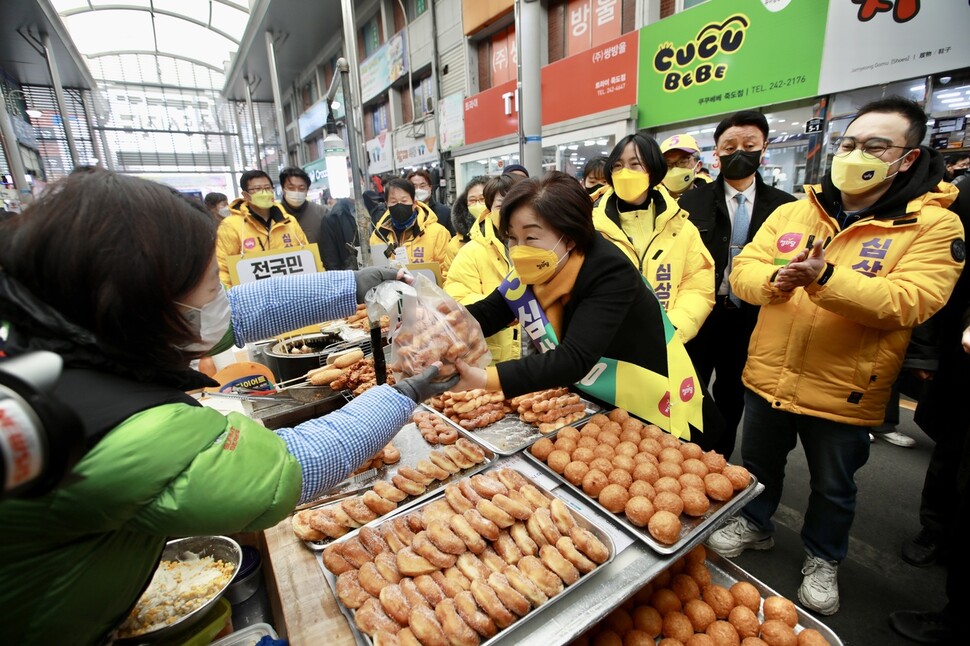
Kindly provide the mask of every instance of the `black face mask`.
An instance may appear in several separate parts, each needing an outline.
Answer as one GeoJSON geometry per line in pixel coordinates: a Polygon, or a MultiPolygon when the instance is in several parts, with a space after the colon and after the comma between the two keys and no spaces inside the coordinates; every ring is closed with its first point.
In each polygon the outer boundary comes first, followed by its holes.
{"type": "Polygon", "coordinates": [[[413,205],[407,204],[397,204],[388,208],[393,225],[396,229],[403,230],[412,224],[415,218],[415,214],[413,205]]]}
{"type": "Polygon", "coordinates": [[[736,180],[745,178],[754,174],[760,166],[760,163],[762,151],[748,151],[738,150],[731,154],[719,156],[721,168],[721,172],[726,179],[736,180]]]}
{"type": "Polygon", "coordinates": [[[590,187],[585,187],[588,194],[592,195],[594,193],[599,190],[603,187],[603,184],[597,184],[590,187]]]}
{"type": "Polygon", "coordinates": [[[952,174],[954,178],[959,177],[967,173],[968,169],[964,168],[959,168],[961,169],[954,169],[952,170],[952,174]]]}

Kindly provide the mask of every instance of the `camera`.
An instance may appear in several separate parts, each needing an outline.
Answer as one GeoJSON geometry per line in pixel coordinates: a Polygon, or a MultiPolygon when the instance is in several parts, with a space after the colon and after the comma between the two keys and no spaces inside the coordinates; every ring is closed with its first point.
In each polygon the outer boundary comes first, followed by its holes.
{"type": "Polygon", "coordinates": [[[38,496],[48,492],[60,484],[84,453],[84,428],[76,414],[52,396],[63,367],[62,359],[52,352],[34,351],[17,357],[0,360],[0,484],[0,500],[38,496]]]}

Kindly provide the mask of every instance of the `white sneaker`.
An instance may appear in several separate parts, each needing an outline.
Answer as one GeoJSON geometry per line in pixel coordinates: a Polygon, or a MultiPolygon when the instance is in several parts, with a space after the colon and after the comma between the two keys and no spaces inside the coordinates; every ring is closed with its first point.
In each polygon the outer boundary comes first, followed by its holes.
{"type": "Polygon", "coordinates": [[[897,446],[908,448],[913,447],[916,443],[915,439],[901,432],[895,431],[896,430],[884,433],[873,433],[874,437],[885,441],[897,446]]]}
{"type": "Polygon", "coordinates": [[[835,614],[839,609],[839,595],[837,579],[838,564],[808,554],[801,571],[804,576],[803,581],[798,591],[798,598],[801,604],[808,609],[822,615],[829,616],[835,614]]]}
{"type": "Polygon", "coordinates": [[[706,545],[726,558],[736,557],[748,549],[763,550],[771,549],[774,545],[773,538],[770,532],[759,530],[742,515],[738,514],[727,521],[723,527],[712,534],[707,541],[706,545]]]}

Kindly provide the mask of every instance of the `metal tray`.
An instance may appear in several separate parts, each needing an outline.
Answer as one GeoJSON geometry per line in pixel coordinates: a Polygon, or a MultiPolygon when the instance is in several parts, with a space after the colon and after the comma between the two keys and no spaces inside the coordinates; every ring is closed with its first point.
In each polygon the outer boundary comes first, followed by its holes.
{"type": "Polygon", "coordinates": [[[585,492],[554,471],[545,463],[526,451],[524,457],[543,469],[550,476],[562,482],[588,502],[596,507],[659,554],[670,555],[676,553],[698,537],[712,532],[744,505],[764,490],[764,485],[760,484],[752,474],[750,483],[747,488],[737,493],[731,500],[723,502],[713,501],[704,516],[695,518],[681,514],[682,529],[678,540],[673,545],[665,545],[655,540],[645,528],[637,527],[628,520],[624,514],[616,514],[608,510],[585,492]]]}
{"type": "MultiPolygon", "coordinates": [[[[719,555],[711,550],[707,550],[707,565],[711,575],[712,583],[728,588],[739,581],[745,581],[751,583],[758,591],[762,598],[762,605],[765,598],[772,596],[783,596],[729,560],[719,555]]],[[[829,641],[830,646],[842,646],[842,642],[833,630],[808,613],[796,603],[795,605],[798,616],[798,623],[794,629],[796,634],[807,628],[816,630],[829,641]]],[[[758,616],[759,621],[764,621],[763,609],[759,609],[758,616]]]]}
{"type": "MultiPolygon", "coordinates": [[[[441,447],[441,445],[430,445],[422,436],[415,423],[409,421],[392,440],[393,445],[401,452],[401,458],[399,462],[381,468],[378,479],[389,481],[401,466],[414,467],[418,461],[428,456],[432,451],[441,447]]],[[[419,496],[410,496],[399,503],[396,509],[366,524],[369,527],[381,523],[384,519],[410,509],[442,491],[445,486],[464,477],[476,474],[491,465],[496,455],[485,446],[486,461],[452,475],[443,481],[433,480],[424,493],[419,496]]],[[[359,528],[337,539],[326,539],[319,541],[303,541],[309,549],[317,551],[322,550],[332,542],[355,536],[359,528]]],[[[341,500],[327,502],[310,508],[321,509],[340,504],[341,500]]],[[[329,491],[323,497],[340,492],[329,491]]],[[[362,494],[369,486],[357,493],[362,494]]]]}
{"type": "MultiPolygon", "coordinates": [[[[536,425],[522,420],[516,412],[509,413],[502,419],[485,427],[471,431],[465,429],[442,413],[430,406],[426,406],[429,410],[458,430],[459,433],[485,447],[497,454],[505,456],[514,454],[531,445],[543,437],[555,437],[559,429],[554,430],[547,434],[540,433],[536,425]]],[[[593,415],[603,411],[601,407],[585,399],[580,399],[586,406],[585,416],[567,425],[577,427],[583,424],[593,415]]]]}
{"type": "MultiPolygon", "coordinates": [[[[531,610],[527,615],[506,628],[501,630],[494,636],[480,643],[480,646],[491,646],[500,641],[512,631],[530,622],[534,621],[548,608],[580,587],[602,569],[611,563],[616,556],[615,546],[610,536],[591,520],[567,503],[567,507],[579,526],[583,527],[592,533],[607,546],[610,555],[606,561],[587,574],[582,574],[579,580],[573,585],[564,587],[563,591],[539,607],[531,610]]],[[[369,636],[360,632],[356,625],[353,612],[337,600],[337,605],[346,618],[358,644],[372,645],[373,643],[369,636]]],[[[336,599],[336,577],[322,565],[322,559],[318,558],[325,577],[336,599]]],[[[549,499],[555,498],[554,494],[535,483],[530,482],[549,499]]],[[[497,468],[509,468],[518,471],[511,466],[498,464],[490,466],[497,468]]],[[[381,523],[399,515],[397,509],[392,515],[384,518],[381,523]]],[[[601,523],[609,523],[605,518],[595,518],[601,523]]],[[[434,501],[424,500],[421,507],[434,501]]],[[[336,540],[341,541],[348,539],[346,536],[336,540]]]]}

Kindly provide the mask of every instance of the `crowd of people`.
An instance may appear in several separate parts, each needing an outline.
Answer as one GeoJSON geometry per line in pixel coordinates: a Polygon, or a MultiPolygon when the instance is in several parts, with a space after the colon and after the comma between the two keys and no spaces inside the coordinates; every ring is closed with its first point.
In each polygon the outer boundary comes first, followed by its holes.
{"type": "MultiPolygon", "coordinates": [[[[740,437],[740,461],[766,489],[710,537],[707,545],[727,557],[771,548],[788,453],[800,442],[812,477],[801,535],[805,550],[798,600],[807,609],[828,616],[839,610],[838,566],[847,556],[856,503],[855,473],[868,461],[872,433],[887,424],[908,371],[920,386],[916,420],[937,442],[924,485],[920,533],[902,551],[913,565],[931,564],[970,520],[968,428],[970,421],[958,404],[970,377],[970,328],[964,229],[970,215],[958,189],[970,158],[945,159],[923,142],[927,117],[917,103],[893,97],[863,106],[834,145],[831,168],[800,200],[763,182],[759,171],[768,147],[768,122],[759,111],[741,111],[723,120],[713,133],[719,173],[713,180],[702,171],[699,145],[684,133],[659,143],[642,131],[623,137],[606,156],[590,159],[579,178],[553,171],[531,179],[523,166],[507,166],[501,175],[473,177],[450,207],[435,198],[431,174],[423,170],[381,181],[363,197],[373,226],[369,240],[360,240],[353,200],[308,201],[311,180],[300,168],[284,168],[276,183],[262,170],[242,174],[238,199],[209,193],[203,207],[162,186],[104,171],[74,174],[0,228],[0,317],[9,327],[4,353],[52,349],[66,358],[68,371],[57,394],[81,415],[97,442],[77,467],[83,478],[38,499],[3,503],[0,599],[15,621],[1,630],[15,642],[40,643],[83,625],[94,642],[116,626],[143,587],[166,536],[265,528],[349,474],[399,430],[418,403],[443,390],[500,389],[507,396],[566,385],[731,458],[740,437]],[[242,417],[201,408],[182,392],[211,382],[187,366],[190,359],[353,312],[368,290],[383,280],[410,280],[396,269],[358,266],[361,243],[392,261],[439,264],[443,288],[478,320],[493,360],[485,369],[457,362],[458,376],[440,382],[435,365],[427,373],[369,391],[339,411],[274,433],[242,417]],[[233,285],[231,259],[250,253],[301,248],[316,243],[323,272],[233,285]],[[219,450],[225,433],[236,433],[233,451],[219,450]],[[130,405],[116,407],[117,393],[129,394],[130,405]],[[105,244],[126,253],[100,254],[105,244]]],[[[960,559],[950,559],[947,589],[951,603],[941,612],[894,612],[890,625],[910,639],[943,644],[955,628],[960,559]]]]}

